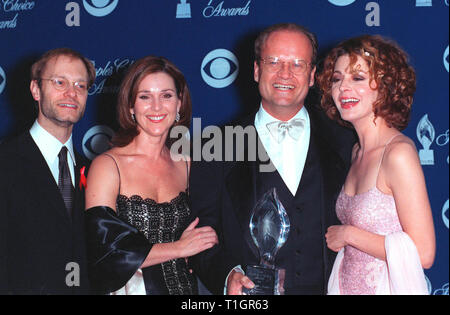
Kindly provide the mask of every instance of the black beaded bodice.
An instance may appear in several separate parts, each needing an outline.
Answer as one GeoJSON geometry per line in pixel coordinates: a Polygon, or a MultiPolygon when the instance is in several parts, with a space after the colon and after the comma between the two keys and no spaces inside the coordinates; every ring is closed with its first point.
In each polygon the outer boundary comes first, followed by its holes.
{"type": "MultiPolygon", "coordinates": [[[[119,218],[138,229],[152,244],[173,242],[178,240],[181,236],[183,231],[188,225],[186,221],[190,214],[190,209],[188,205],[188,195],[181,191],[179,195],[168,202],[158,203],[150,198],[144,199],[136,194],[130,197],[119,195],[117,199],[117,211],[119,218]]],[[[169,294],[176,295],[195,294],[196,286],[195,279],[189,272],[185,259],[176,259],[162,263],[161,266],[164,278],[169,294]]]]}

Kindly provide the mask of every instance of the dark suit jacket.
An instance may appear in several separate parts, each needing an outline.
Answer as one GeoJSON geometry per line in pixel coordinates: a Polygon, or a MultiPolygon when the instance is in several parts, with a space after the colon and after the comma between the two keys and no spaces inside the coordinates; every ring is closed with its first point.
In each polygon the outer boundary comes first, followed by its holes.
{"type": "Polygon", "coordinates": [[[76,180],[73,211],[73,217],[69,217],[57,185],[46,162],[28,131],[20,136],[0,145],[0,294],[87,294],[89,286],[87,279],[84,227],[84,189],[80,189],[80,168],[87,165],[87,161],[76,153],[75,176],[76,180]],[[79,278],[79,287],[75,284],[79,278]],[[76,285],[68,287],[67,283],[76,285]]]}
{"type": "MultiPolygon", "coordinates": [[[[226,277],[235,265],[259,264],[259,254],[249,232],[249,222],[252,209],[270,184],[263,181],[281,178],[277,172],[271,175],[264,175],[259,172],[260,162],[245,161],[241,162],[192,162],[190,186],[192,217],[199,217],[201,226],[212,226],[218,234],[220,244],[191,258],[189,263],[209,290],[215,294],[222,294],[226,277]]],[[[338,223],[335,211],[335,203],[349,167],[352,146],[355,139],[352,133],[336,125],[315,109],[308,109],[311,123],[311,139],[300,187],[315,186],[314,190],[304,189],[295,196],[300,203],[296,205],[308,205],[307,214],[317,212],[317,220],[320,231],[317,231],[317,243],[322,249],[311,249],[307,243],[302,245],[301,254],[306,256],[310,250],[318,251],[323,263],[318,260],[317,265],[323,282],[315,286],[324,290],[336,255],[327,248],[324,235],[328,227],[338,223]],[[307,169],[314,166],[313,170],[307,169]],[[311,185],[313,180],[315,185],[311,185]]],[[[295,277],[295,256],[301,252],[293,242],[299,242],[293,233],[300,233],[300,231],[291,231],[292,237],[290,237],[280,251],[282,264],[287,270],[286,277],[295,277]]],[[[292,287],[291,294],[308,294],[308,286],[303,286],[303,291],[297,287],[299,280],[290,281],[292,287]]],[[[254,124],[254,115],[250,115],[239,124],[244,127],[254,124]]],[[[308,217],[300,217],[306,230],[308,230],[308,217]]],[[[303,275],[308,274],[308,270],[302,270],[303,275]]]]}

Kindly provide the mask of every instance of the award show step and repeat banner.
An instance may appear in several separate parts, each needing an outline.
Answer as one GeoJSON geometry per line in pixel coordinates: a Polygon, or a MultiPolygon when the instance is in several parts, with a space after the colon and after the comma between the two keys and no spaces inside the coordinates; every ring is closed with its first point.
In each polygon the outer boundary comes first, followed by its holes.
{"type": "Polygon", "coordinates": [[[437,240],[437,254],[434,266],[426,271],[430,294],[448,294],[449,270],[449,162],[448,153],[449,131],[449,4],[447,0],[164,0],[0,0],[0,141],[29,127],[35,118],[35,106],[29,91],[29,69],[34,60],[47,50],[58,47],[70,47],[79,51],[94,62],[97,74],[95,85],[90,89],[85,118],[74,128],[74,142],[77,149],[90,159],[107,149],[109,140],[117,128],[115,117],[116,94],[123,72],[136,60],[147,55],[165,56],[176,64],[186,76],[192,95],[194,121],[203,128],[209,125],[220,125],[256,108],[259,104],[256,84],[253,80],[253,43],[259,31],[271,24],[283,22],[295,22],[306,26],[318,36],[321,57],[341,40],[362,34],[379,34],[394,39],[407,51],[416,70],[418,83],[413,106],[412,119],[405,133],[416,142],[425,174],[434,217],[437,240]]]}

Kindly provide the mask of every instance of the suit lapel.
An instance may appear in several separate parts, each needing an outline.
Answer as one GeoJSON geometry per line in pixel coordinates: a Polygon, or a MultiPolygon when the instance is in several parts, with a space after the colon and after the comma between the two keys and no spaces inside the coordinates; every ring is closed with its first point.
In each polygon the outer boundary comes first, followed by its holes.
{"type": "Polygon", "coordinates": [[[250,233],[249,225],[253,209],[257,202],[256,196],[257,164],[256,162],[250,162],[239,162],[233,167],[226,179],[226,186],[232,203],[232,207],[239,221],[241,230],[248,246],[252,251],[255,257],[259,257],[259,252],[255,245],[250,233]]]}
{"type": "Polygon", "coordinates": [[[236,164],[232,169],[226,179],[226,186],[228,191],[238,218],[242,225],[241,228],[246,229],[248,228],[248,224],[255,201],[255,179],[254,165],[249,162],[242,162],[236,164]]]}
{"type": "Polygon", "coordinates": [[[31,181],[37,195],[48,204],[48,211],[61,219],[57,222],[62,222],[66,225],[70,225],[70,220],[67,213],[63,199],[57,185],[47,164],[39,149],[29,133],[27,133],[24,138],[23,151],[23,157],[28,163],[24,163],[24,167],[28,168],[29,175],[29,180],[31,181]]]}
{"type": "MultiPolygon", "coordinates": [[[[269,157],[257,134],[257,148],[264,151],[260,154],[256,154],[257,161],[252,161],[238,162],[234,164],[226,179],[226,186],[232,202],[232,207],[237,217],[246,242],[255,257],[260,258],[260,253],[251,236],[249,226],[250,221],[253,210],[258,201],[266,191],[275,185],[274,182],[280,182],[283,186],[285,184],[280,175],[270,160],[266,161],[269,157]],[[271,184],[265,185],[269,182],[271,184]]],[[[250,125],[254,127],[254,120],[255,114],[249,116],[238,124],[244,128],[250,125]]],[[[247,142],[244,151],[245,159],[248,159],[249,146],[247,142]]],[[[286,185],[286,191],[292,196],[286,185]]]]}
{"type": "MultiPolygon", "coordinates": [[[[317,170],[317,177],[321,182],[321,189],[320,202],[323,242],[323,254],[325,262],[333,260],[335,255],[327,248],[325,234],[329,226],[339,224],[335,209],[336,199],[345,178],[347,171],[345,164],[338,153],[333,150],[327,139],[327,135],[323,133],[317,120],[311,114],[311,143],[308,154],[307,160],[311,158],[316,159],[319,164],[317,170]],[[313,153],[315,153],[313,158],[313,153]]],[[[324,263],[324,274],[329,275],[328,269],[331,265],[324,263]]]]}
{"type": "MultiPolygon", "coordinates": [[[[248,161],[248,144],[247,141],[244,145],[244,162],[233,162],[231,169],[226,178],[226,186],[229,193],[237,216],[243,230],[248,230],[248,225],[252,210],[255,203],[256,185],[256,161],[248,161]]],[[[249,126],[253,126],[254,115],[250,115],[235,125],[241,126],[245,129],[249,126]]],[[[237,152],[236,148],[233,149],[237,152]]]]}
{"type": "Polygon", "coordinates": [[[311,118],[311,126],[310,137],[306,159],[302,174],[296,193],[294,197],[296,199],[308,197],[309,196],[305,196],[304,191],[307,190],[310,185],[307,180],[317,180],[321,179],[321,175],[316,173],[321,171],[320,165],[320,161],[318,160],[317,147],[317,141],[316,136],[314,132],[314,124],[311,118]],[[319,167],[314,168],[314,167],[319,161],[319,167]],[[311,176],[310,172],[317,172],[311,176]]]}
{"type": "MultiPolygon", "coordinates": [[[[348,170],[345,163],[337,152],[333,150],[331,146],[328,142],[326,136],[321,133],[320,127],[313,119],[312,122],[311,129],[312,141],[314,141],[312,150],[317,153],[315,154],[320,164],[321,177],[323,182],[323,186],[324,200],[331,200],[333,199],[330,193],[336,196],[339,192],[344,179],[348,170]]],[[[335,214],[333,210],[333,218],[335,214]]],[[[308,156],[311,154],[308,151],[308,156]]]]}
{"type": "MultiPolygon", "coordinates": [[[[249,226],[250,221],[253,209],[257,202],[257,184],[260,161],[248,161],[249,153],[249,146],[247,141],[244,146],[244,162],[232,162],[233,165],[225,180],[225,184],[231,200],[233,209],[240,224],[240,227],[245,239],[246,243],[253,253],[255,257],[259,258],[260,254],[251,236],[249,226]]],[[[250,126],[254,127],[254,114],[248,116],[243,120],[236,124],[243,127],[244,129],[250,126]]],[[[259,157],[257,153],[257,160],[259,157]]]]}

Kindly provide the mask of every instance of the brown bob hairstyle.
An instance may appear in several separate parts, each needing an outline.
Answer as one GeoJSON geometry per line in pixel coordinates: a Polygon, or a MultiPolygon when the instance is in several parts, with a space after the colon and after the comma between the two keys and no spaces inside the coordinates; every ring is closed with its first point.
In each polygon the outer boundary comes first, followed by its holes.
{"type": "Polygon", "coordinates": [[[331,95],[332,79],[335,66],[337,59],[344,55],[348,55],[350,59],[350,70],[353,70],[358,56],[365,60],[368,66],[370,75],[370,84],[374,83],[378,92],[378,98],[373,105],[373,110],[375,118],[382,117],[386,122],[389,127],[393,127],[400,131],[406,128],[410,118],[411,107],[413,100],[413,95],[416,89],[416,78],[414,69],[408,63],[408,58],[406,53],[394,42],[386,39],[378,35],[364,35],[343,41],[330,51],[323,64],[323,69],[317,76],[316,81],[322,93],[321,105],[329,117],[350,128],[351,124],[342,120],[331,95]]]}
{"type": "Polygon", "coordinates": [[[36,80],[40,88],[41,84],[42,75],[48,63],[51,59],[56,58],[61,56],[65,56],[70,58],[77,59],[81,60],[85,66],[88,76],[88,87],[92,86],[95,80],[96,76],[96,71],[91,61],[82,55],[78,52],[70,48],[57,48],[48,51],[41,56],[31,67],[31,80],[36,80]]]}
{"type": "Polygon", "coordinates": [[[189,128],[191,119],[192,107],[190,93],[184,76],[178,68],[170,61],[163,57],[148,56],[136,61],[128,70],[122,82],[118,95],[117,112],[120,129],[112,139],[111,142],[114,146],[123,147],[130,143],[139,133],[137,125],[131,117],[130,109],[134,107],[137,95],[139,85],[144,78],[150,74],[162,72],[168,74],[174,81],[178,98],[181,100],[180,115],[180,120],[171,127],[182,125],[189,128]]]}

